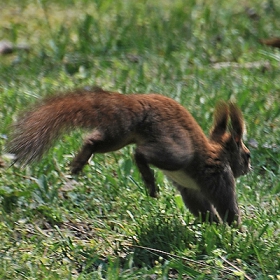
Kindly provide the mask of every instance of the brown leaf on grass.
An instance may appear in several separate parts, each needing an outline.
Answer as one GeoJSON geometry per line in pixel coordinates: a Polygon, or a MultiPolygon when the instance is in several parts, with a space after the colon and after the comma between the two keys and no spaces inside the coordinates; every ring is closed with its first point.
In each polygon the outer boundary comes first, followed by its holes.
{"type": "Polygon", "coordinates": [[[280,38],[278,37],[273,37],[275,38],[264,39],[260,39],[260,43],[264,44],[265,45],[273,47],[280,48],[280,38]]]}
{"type": "Polygon", "coordinates": [[[246,7],[245,10],[245,12],[250,19],[257,21],[260,19],[260,16],[254,8],[250,7],[246,7]]]}
{"type": "Polygon", "coordinates": [[[30,50],[30,46],[24,43],[19,44],[15,45],[11,42],[6,40],[1,40],[0,43],[0,55],[5,55],[14,53],[16,51],[24,51],[29,52],[30,50]]]}
{"type": "Polygon", "coordinates": [[[4,168],[5,166],[4,162],[0,157],[0,168],[4,168]]]}
{"type": "Polygon", "coordinates": [[[239,68],[250,69],[256,69],[269,70],[270,68],[270,62],[268,61],[257,61],[253,62],[238,63],[234,62],[221,62],[215,63],[211,66],[215,69],[231,68],[235,69],[239,68]]]}
{"type": "Polygon", "coordinates": [[[1,40],[0,43],[0,54],[3,55],[12,53],[14,51],[14,47],[12,43],[8,41],[4,40],[1,40]]]}

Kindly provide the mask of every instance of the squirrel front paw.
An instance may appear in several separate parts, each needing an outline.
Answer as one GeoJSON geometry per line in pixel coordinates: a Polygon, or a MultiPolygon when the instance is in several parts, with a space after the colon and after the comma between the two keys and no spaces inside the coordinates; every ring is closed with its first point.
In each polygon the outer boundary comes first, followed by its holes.
{"type": "Polygon", "coordinates": [[[72,162],[70,166],[70,170],[72,175],[76,175],[82,171],[84,164],[83,164],[79,162],[76,161],[72,162]]]}

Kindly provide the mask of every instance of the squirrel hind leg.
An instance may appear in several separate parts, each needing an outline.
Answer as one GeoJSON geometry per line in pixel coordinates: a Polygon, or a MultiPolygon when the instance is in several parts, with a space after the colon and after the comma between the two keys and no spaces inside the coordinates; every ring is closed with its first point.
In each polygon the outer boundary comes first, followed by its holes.
{"type": "Polygon", "coordinates": [[[71,173],[74,174],[78,174],[88,162],[88,161],[92,155],[96,152],[96,144],[99,142],[103,141],[103,138],[100,132],[96,130],[85,140],[83,145],[81,149],[77,155],[76,155],[71,164],[71,173]]]}
{"type": "Polygon", "coordinates": [[[82,148],[78,154],[76,155],[71,164],[71,173],[74,174],[74,175],[79,173],[88,162],[88,161],[90,158],[94,153],[94,145],[88,144],[84,144],[82,148]]]}

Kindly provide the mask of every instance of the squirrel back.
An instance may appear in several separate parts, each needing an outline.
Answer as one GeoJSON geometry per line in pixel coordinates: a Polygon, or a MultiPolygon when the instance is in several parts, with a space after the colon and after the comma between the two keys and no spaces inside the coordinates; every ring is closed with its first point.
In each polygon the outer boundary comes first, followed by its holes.
{"type": "Polygon", "coordinates": [[[154,137],[156,136],[151,134],[151,129],[159,134],[163,133],[167,134],[176,129],[180,130],[182,124],[178,122],[175,118],[181,119],[189,128],[191,133],[194,125],[197,131],[194,132],[197,138],[198,131],[202,141],[207,141],[201,129],[190,114],[179,104],[170,98],[157,94],[134,94],[126,95],[114,92],[105,91],[99,88],[85,90],[78,90],[48,97],[37,104],[29,111],[20,116],[12,128],[12,132],[7,147],[8,152],[16,155],[15,161],[25,165],[35,160],[40,159],[45,152],[50,148],[53,143],[61,134],[76,128],[94,129],[98,129],[108,138],[108,142],[114,142],[116,145],[106,148],[104,152],[117,150],[128,144],[144,141],[144,138],[154,137]]]}

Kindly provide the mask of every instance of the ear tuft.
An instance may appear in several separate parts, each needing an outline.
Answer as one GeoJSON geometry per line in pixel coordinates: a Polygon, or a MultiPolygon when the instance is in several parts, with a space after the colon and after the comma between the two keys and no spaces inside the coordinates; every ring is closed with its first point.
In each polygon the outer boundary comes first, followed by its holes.
{"type": "Polygon", "coordinates": [[[227,129],[227,127],[229,116],[229,108],[226,102],[222,101],[221,101],[217,103],[214,114],[214,125],[211,131],[210,136],[211,139],[217,141],[224,135],[227,129]]]}
{"type": "Polygon", "coordinates": [[[240,143],[240,140],[241,142],[245,127],[241,110],[233,103],[229,103],[229,111],[231,122],[231,133],[236,143],[240,143]]]}

